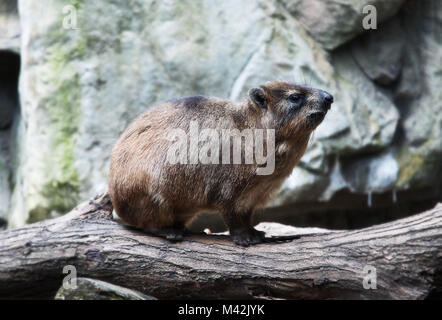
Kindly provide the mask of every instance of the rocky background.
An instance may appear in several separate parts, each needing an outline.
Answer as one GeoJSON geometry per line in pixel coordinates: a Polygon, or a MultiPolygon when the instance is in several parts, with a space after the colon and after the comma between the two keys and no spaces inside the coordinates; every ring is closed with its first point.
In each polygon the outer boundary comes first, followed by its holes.
{"type": "MultiPolygon", "coordinates": [[[[275,78],[300,82],[325,89],[334,95],[335,102],[325,121],[316,131],[307,152],[267,211],[259,214],[256,219],[334,228],[351,228],[395,218],[429,207],[442,198],[442,0],[359,0],[245,0],[172,0],[164,1],[134,0],[126,1],[48,0],[44,1],[1,0],[0,8],[0,225],[13,227],[65,213],[77,203],[105,190],[111,147],[128,123],[152,104],[174,97],[198,94],[212,95],[238,100],[243,98],[250,87],[275,78]],[[362,27],[363,7],[368,4],[376,6],[378,29],[366,30],[362,27]]],[[[195,223],[195,228],[207,226],[206,216],[195,223]]],[[[214,229],[220,224],[210,218],[214,229]]]]}

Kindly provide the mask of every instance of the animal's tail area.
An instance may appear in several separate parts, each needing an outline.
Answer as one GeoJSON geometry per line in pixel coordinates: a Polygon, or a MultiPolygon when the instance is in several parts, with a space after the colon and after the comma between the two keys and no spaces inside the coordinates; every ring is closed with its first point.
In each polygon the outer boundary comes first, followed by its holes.
{"type": "Polygon", "coordinates": [[[93,198],[89,200],[89,205],[93,206],[92,210],[89,212],[94,212],[99,214],[103,217],[105,218],[112,219],[113,206],[108,192],[107,189],[104,193],[97,195],[93,198]]]}

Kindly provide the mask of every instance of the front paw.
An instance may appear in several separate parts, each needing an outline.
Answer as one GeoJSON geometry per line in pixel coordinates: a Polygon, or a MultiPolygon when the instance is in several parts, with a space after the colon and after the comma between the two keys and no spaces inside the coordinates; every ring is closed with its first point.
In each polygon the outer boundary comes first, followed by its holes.
{"type": "Polygon", "coordinates": [[[252,228],[248,228],[246,229],[242,229],[230,230],[231,237],[234,243],[243,246],[247,246],[264,242],[265,236],[265,232],[256,230],[257,229],[252,228]]]}

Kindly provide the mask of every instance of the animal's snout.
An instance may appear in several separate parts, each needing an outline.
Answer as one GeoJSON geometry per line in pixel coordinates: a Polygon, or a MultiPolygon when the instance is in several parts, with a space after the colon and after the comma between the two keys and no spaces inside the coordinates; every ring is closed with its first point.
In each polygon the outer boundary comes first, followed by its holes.
{"type": "Polygon", "coordinates": [[[321,90],[320,89],[320,94],[322,101],[322,103],[325,109],[328,110],[331,108],[331,104],[332,104],[334,100],[333,96],[329,93],[325,91],[321,90]]]}

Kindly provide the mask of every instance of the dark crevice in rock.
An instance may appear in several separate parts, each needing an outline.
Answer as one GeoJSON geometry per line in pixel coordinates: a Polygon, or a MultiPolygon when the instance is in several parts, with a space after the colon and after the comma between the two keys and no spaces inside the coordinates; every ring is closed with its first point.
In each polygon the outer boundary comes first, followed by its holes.
{"type": "Polygon", "coordinates": [[[19,102],[18,93],[18,82],[20,66],[20,56],[12,51],[4,50],[0,50],[0,106],[1,104],[0,113],[0,130],[8,129],[11,126],[15,112],[18,107],[19,102]]]}
{"type": "Polygon", "coordinates": [[[8,215],[11,192],[13,185],[13,167],[12,163],[14,159],[13,150],[16,146],[12,141],[15,137],[16,126],[15,123],[20,112],[18,90],[18,84],[20,68],[20,56],[14,52],[7,50],[0,50],[0,230],[6,228],[8,215]]]}
{"type": "Polygon", "coordinates": [[[7,221],[5,219],[1,218],[0,219],[0,231],[6,229],[7,225],[7,221]]]}

